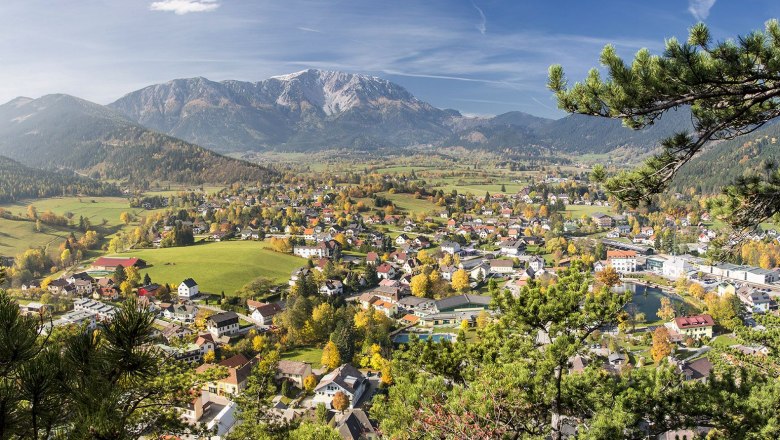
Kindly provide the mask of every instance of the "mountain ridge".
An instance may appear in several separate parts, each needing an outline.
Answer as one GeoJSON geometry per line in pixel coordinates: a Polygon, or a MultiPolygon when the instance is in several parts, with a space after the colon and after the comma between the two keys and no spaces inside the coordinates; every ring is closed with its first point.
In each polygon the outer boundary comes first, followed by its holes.
{"type": "Polygon", "coordinates": [[[690,129],[690,121],[685,112],[662,119],[656,126],[638,132],[627,129],[618,121],[572,114],[557,120],[514,111],[487,118],[464,117],[457,110],[437,108],[417,98],[402,86],[375,76],[324,70],[308,69],[255,82],[231,80],[212,81],[202,77],[176,79],[130,92],[107,106],[140,124],[220,152],[262,151],[266,149],[309,150],[336,148],[371,149],[408,147],[417,145],[460,146],[471,148],[550,148],[568,152],[605,152],[628,145],[647,151],[656,146],[657,140],[678,131],[690,129]]]}
{"type": "Polygon", "coordinates": [[[67,169],[102,178],[147,181],[153,178],[177,182],[198,183],[212,183],[233,182],[242,178],[257,180],[270,177],[273,173],[262,167],[226,157],[192,144],[146,128],[128,119],[119,113],[104,106],[65,94],[50,94],[34,100],[14,100],[0,106],[0,153],[29,167],[67,169]],[[236,175],[228,175],[228,169],[236,175]]]}

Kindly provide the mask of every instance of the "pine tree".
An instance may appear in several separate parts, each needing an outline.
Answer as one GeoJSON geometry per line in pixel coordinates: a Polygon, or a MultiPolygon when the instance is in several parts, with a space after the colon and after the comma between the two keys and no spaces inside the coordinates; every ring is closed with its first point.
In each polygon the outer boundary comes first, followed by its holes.
{"type": "MultiPolygon", "coordinates": [[[[777,61],[777,54],[780,49],[780,25],[775,18],[766,23],[764,32],[757,31],[733,40],[713,43],[709,29],[702,23],[692,26],[685,44],[673,38],[667,40],[664,54],[655,57],[646,49],[639,50],[630,65],[619,57],[614,46],[607,45],[601,53],[601,63],[607,68],[607,79],[603,81],[597,69],[592,69],[585,81],[569,86],[560,65],[550,66],[548,87],[555,93],[560,108],[569,112],[621,119],[631,129],[641,129],[653,123],[668,111],[684,106],[691,108],[694,133],[678,133],[662,141],[662,152],[653,156],[636,170],[619,174],[605,183],[607,189],[625,203],[635,206],[664,190],[677,171],[707,146],[709,141],[734,138],[749,132],[780,116],[780,65],[777,61]]],[[[737,179],[715,206],[725,220],[737,229],[750,228],[780,212],[780,170],[772,163],[762,174],[752,174],[737,179]]]]}

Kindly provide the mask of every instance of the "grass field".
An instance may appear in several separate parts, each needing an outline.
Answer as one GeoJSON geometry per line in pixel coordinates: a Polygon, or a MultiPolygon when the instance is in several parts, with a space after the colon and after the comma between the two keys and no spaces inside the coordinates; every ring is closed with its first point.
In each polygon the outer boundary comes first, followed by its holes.
{"type": "Polygon", "coordinates": [[[576,205],[567,205],[565,213],[571,215],[571,219],[578,219],[585,215],[589,216],[597,212],[608,214],[611,212],[611,207],[607,206],[598,206],[576,205]]]}
{"type": "MultiPolygon", "coordinates": [[[[22,201],[0,205],[0,207],[26,218],[28,206],[34,205],[39,213],[50,211],[61,216],[72,213],[72,222],[77,225],[80,215],[86,218],[94,225],[102,225],[105,218],[105,226],[109,232],[115,232],[126,228],[119,218],[120,214],[126,211],[136,216],[151,212],[140,208],[130,208],[127,199],[119,197],[57,197],[50,198],[22,201]]],[[[34,223],[30,222],[0,219],[0,255],[14,256],[28,249],[48,245],[55,250],[64,240],[71,229],[65,228],[55,228],[44,225],[41,233],[34,231],[34,223]]],[[[93,256],[91,251],[86,257],[93,256]]]]}
{"type": "Polygon", "coordinates": [[[414,213],[423,213],[431,211],[438,211],[444,208],[439,207],[424,198],[419,199],[415,199],[413,194],[399,193],[396,194],[382,193],[380,194],[393,202],[400,209],[414,213]]]}
{"type": "Polygon", "coordinates": [[[120,225],[119,215],[125,211],[137,216],[146,210],[139,208],[130,208],[127,199],[119,197],[59,197],[17,202],[0,206],[16,214],[26,215],[28,205],[34,205],[39,212],[51,211],[59,215],[64,215],[70,211],[77,222],[80,215],[86,218],[93,224],[101,224],[103,219],[107,220],[106,225],[110,227],[120,225]]]}
{"type": "Polygon", "coordinates": [[[292,270],[305,264],[305,260],[291,255],[277,253],[265,247],[267,243],[250,241],[223,241],[225,242],[206,243],[185,247],[139,250],[122,253],[121,257],[136,257],[144,259],[151,267],[140,270],[142,274],[148,273],[155,282],[179,283],[186,278],[191,277],[200,285],[200,290],[207,293],[219,293],[224,291],[226,295],[230,295],[253,279],[261,276],[268,277],[280,283],[287,281],[292,270]]]}
{"type": "Polygon", "coordinates": [[[286,352],[281,355],[281,359],[283,359],[311,363],[313,368],[319,368],[322,364],[322,349],[314,347],[310,347],[308,348],[300,348],[291,350],[286,352]]]}
{"type": "Polygon", "coordinates": [[[15,256],[30,248],[36,248],[48,245],[54,250],[68,236],[68,230],[63,228],[54,228],[43,225],[41,232],[35,232],[35,223],[26,221],[16,221],[0,218],[0,255],[7,256],[15,256]]]}

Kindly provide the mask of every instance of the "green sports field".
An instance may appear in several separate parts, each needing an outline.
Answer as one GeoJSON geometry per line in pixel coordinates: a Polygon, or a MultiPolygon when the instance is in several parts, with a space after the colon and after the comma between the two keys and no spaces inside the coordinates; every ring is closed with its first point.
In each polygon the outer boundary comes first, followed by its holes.
{"type": "Polygon", "coordinates": [[[230,295],[253,279],[262,276],[271,278],[280,283],[287,282],[293,269],[305,265],[304,259],[288,254],[277,253],[265,247],[267,243],[252,241],[226,241],[220,242],[197,244],[193,246],[132,251],[120,254],[121,257],[137,257],[145,260],[150,267],[141,270],[142,274],[148,273],[154,282],[178,283],[191,276],[200,286],[201,291],[208,293],[219,293],[224,291],[226,295],[230,295]]]}

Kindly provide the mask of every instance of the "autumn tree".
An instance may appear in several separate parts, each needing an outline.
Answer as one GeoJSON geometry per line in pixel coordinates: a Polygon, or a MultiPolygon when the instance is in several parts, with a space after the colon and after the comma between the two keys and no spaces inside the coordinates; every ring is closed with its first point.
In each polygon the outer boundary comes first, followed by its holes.
{"type": "Polygon", "coordinates": [[[658,363],[672,353],[672,344],[670,338],[669,330],[664,326],[658,326],[653,333],[652,339],[651,355],[655,363],[658,363]]]}
{"type": "Polygon", "coordinates": [[[323,350],[321,361],[322,365],[326,367],[329,371],[339,367],[342,362],[339,352],[338,348],[333,341],[329,341],[325,346],[323,350]]]}
{"type": "Polygon", "coordinates": [[[673,307],[670,299],[664,296],[660,300],[660,307],[656,314],[658,318],[665,321],[669,321],[675,317],[676,313],[673,307]]]}
{"type": "Polygon", "coordinates": [[[602,284],[610,288],[621,284],[621,280],[620,275],[612,266],[607,266],[601,271],[596,274],[596,280],[602,284]]]}
{"type": "Polygon", "coordinates": [[[349,408],[350,402],[349,398],[343,391],[338,391],[333,395],[332,406],[334,409],[342,412],[349,408]]]}
{"type": "Polygon", "coordinates": [[[410,282],[410,289],[413,295],[420,297],[426,297],[429,295],[430,283],[428,275],[424,273],[420,273],[414,276],[413,276],[410,282]]]}
{"type": "Polygon", "coordinates": [[[304,378],[303,385],[304,388],[307,393],[312,393],[316,387],[318,383],[318,382],[315,375],[310,374],[304,378]]]}
{"type": "MultiPolygon", "coordinates": [[[[662,149],[637,169],[621,173],[606,182],[607,189],[624,203],[634,207],[664,190],[680,168],[706,147],[710,141],[730,139],[749,133],[780,115],[780,66],[777,62],[777,54],[780,49],[780,24],[773,18],[766,23],[765,31],[756,31],[738,38],[715,43],[708,28],[702,22],[692,27],[685,43],[673,38],[667,39],[665,51],[660,55],[653,55],[646,48],[637,52],[632,63],[628,64],[618,56],[614,46],[608,44],[602,51],[600,60],[608,73],[605,80],[596,68],[590,71],[586,80],[570,86],[560,65],[550,66],[548,87],[555,93],[560,108],[569,112],[619,119],[629,128],[640,129],[652,124],[669,111],[685,106],[690,108],[694,131],[690,133],[678,133],[661,141],[662,149]]],[[[722,211],[722,218],[738,230],[750,228],[780,212],[780,171],[771,163],[761,174],[748,173],[726,188],[716,207],[722,211]]]]}
{"type": "Polygon", "coordinates": [[[469,274],[463,269],[459,269],[452,274],[452,278],[451,285],[453,289],[459,292],[466,290],[470,287],[469,274]]]}

